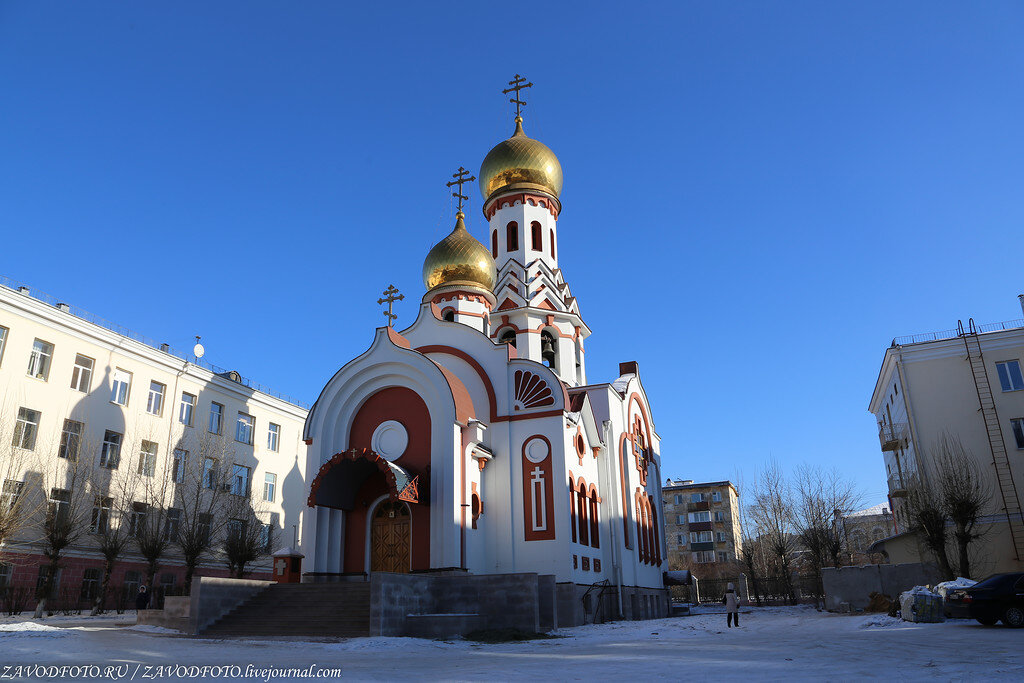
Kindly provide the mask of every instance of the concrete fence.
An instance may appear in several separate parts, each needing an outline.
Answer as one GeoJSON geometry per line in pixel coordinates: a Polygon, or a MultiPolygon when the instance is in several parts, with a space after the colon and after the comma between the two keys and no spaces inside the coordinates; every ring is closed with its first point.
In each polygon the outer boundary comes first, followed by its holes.
{"type": "Polygon", "coordinates": [[[838,610],[846,603],[853,609],[864,609],[868,606],[871,592],[877,592],[895,599],[902,592],[910,589],[917,585],[932,585],[942,580],[936,567],[931,564],[919,563],[865,565],[854,567],[828,568],[821,570],[825,594],[825,608],[831,611],[838,610]]]}

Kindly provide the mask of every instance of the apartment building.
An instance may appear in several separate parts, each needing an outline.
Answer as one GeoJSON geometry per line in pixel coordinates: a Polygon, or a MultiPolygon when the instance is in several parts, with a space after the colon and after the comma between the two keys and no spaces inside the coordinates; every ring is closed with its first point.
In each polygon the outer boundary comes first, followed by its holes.
{"type": "MultiPolygon", "coordinates": [[[[972,320],[959,323],[956,329],[896,338],[885,352],[868,409],[876,419],[896,533],[871,548],[886,553],[892,563],[932,559],[915,535],[907,533],[906,495],[915,484],[934,482],[941,441],[947,435],[958,439],[983,474],[988,474],[992,495],[981,520],[982,538],[974,544],[975,559],[971,562],[977,573],[1024,569],[1024,526],[1020,517],[1024,478],[1024,318],[1006,322],[978,325],[972,320]]],[[[1019,299],[1024,309],[1024,294],[1019,299]]]]}
{"type": "Polygon", "coordinates": [[[719,565],[723,567],[742,557],[741,525],[737,489],[728,481],[696,483],[691,480],[677,480],[668,479],[662,489],[665,523],[665,536],[670,568],[692,567],[696,565],[719,565]]]}
{"type": "MultiPolygon", "coordinates": [[[[41,520],[48,513],[68,513],[76,501],[83,507],[84,530],[65,552],[56,589],[78,591],[84,599],[97,589],[102,565],[97,543],[105,530],[128,524],[130,533],[158,508],[166,518],[166,536],[173,541],[183,517],[181,489],[194,472],[204,496],[222,495],[257,516],[267,550],[292,544],[306,498],[306,447],[300,436],[308,407],[203,360],[147,339],[20,284],[0,278],[0,474],[4,506],[35,495],[38,505],[24,508],[26,517],[16,535],[0,549],[0,586],[38,587],[45,577],[41,520]]],[[[137,546],[130,542],[115,568],[111,584],[130,594],[146,574],[137,546]]],[[[161,561],[157,581],[164,590],[180,589],[185,574],[181,554],[172,542],[161,561]]],[[[201,561],[196,575],[223,576],[228,572],[217,542],[201,561]]],[[[248,521],[213,519],[211,511],[199,522],[222,529],[248,521]]],[[[271,562],[265,557],[251,568],[254,576],[269,576],[271,562]]]]}

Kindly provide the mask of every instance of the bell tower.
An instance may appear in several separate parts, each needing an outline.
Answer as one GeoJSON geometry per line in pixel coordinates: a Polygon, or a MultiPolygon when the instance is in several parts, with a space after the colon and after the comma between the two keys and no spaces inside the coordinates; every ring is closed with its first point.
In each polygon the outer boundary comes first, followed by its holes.
{"type": "Polygon", "coordinates": [[[562,168],[557,157],[544,143],[526,136],[523,126],[521,92],[533,85],[517,74],[503,93],[514,93],[510,101],[516,106],[514,134],[490,150],[484,159],[479,174],[479,183],[484,202],[483,213],[489,224],[490,252],[497,267],[497,282],[493,290],[497,306],[491,313],[491,336],[495,342],[514,344],[518,356],[549,365],[569,387],[586,384],[583,340],[591,333],[580,316],[578,305],[563,277],[558,264],[557,222],[561,211],[562,168]]]}

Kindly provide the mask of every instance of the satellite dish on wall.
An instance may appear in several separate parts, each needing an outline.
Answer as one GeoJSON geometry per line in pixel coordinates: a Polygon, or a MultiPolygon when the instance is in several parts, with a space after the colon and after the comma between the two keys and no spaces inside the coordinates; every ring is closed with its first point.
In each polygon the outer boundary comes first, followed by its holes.
{"type": "Polygon", "coordinates": [[[201,337],[197,335],[196,337],[196,343],[193,349],[193,353],[197,360],[203,357],[205,353],[205,348],[200,342],[201,337]]]}

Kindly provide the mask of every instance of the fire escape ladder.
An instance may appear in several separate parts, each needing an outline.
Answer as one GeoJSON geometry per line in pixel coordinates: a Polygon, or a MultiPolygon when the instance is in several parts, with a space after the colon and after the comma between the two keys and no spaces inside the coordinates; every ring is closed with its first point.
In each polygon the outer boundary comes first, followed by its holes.
{"type": "Polygon", "coordinates": [[[1017,561],[1024,559],[1024,522],[1021,515],[1021,506],[1016,486],[1013,480],[1003,435],[981,347],[978,331],[972,317],[969,321],[968,330],[964,330],[962,321],[958,321],[958,331],[963,339],[967,353],[967,360],[970,365],[979,400],[980,410],[985,426],[999,489],[1008,523],[1017,561]]]}

